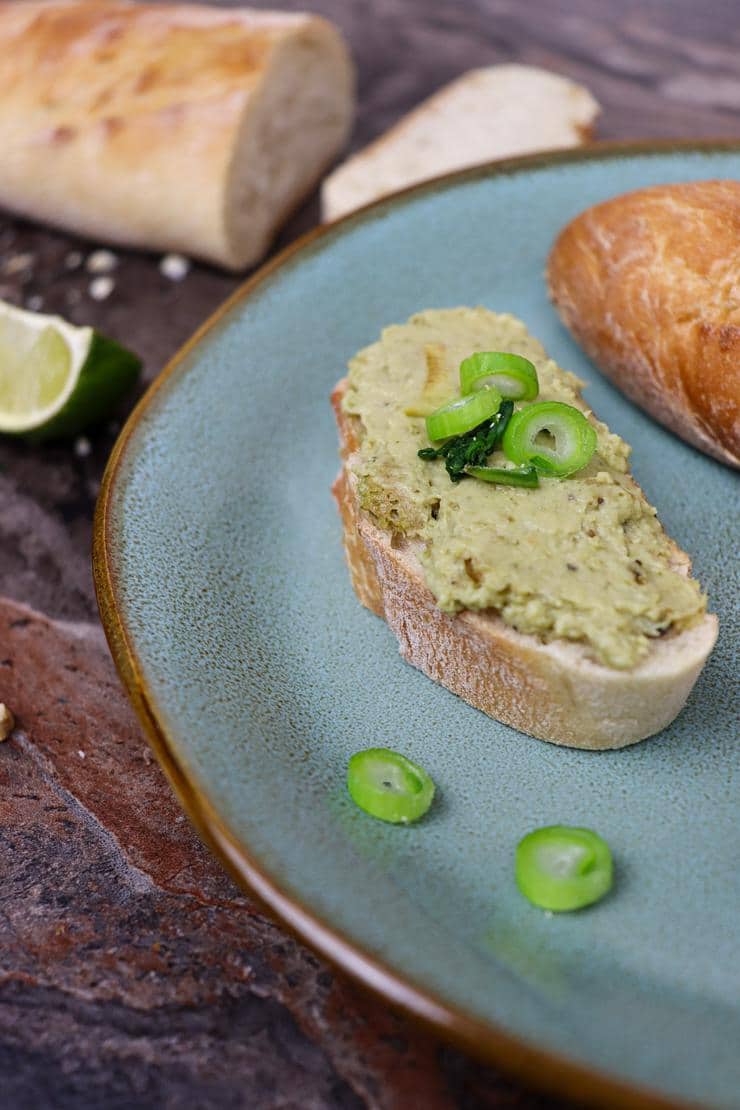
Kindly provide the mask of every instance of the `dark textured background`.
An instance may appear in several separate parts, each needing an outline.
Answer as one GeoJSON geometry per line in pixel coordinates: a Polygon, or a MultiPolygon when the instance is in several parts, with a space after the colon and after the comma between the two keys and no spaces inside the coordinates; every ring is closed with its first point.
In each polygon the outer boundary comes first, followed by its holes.
{"type": "MultiPolygon", "coordinates": [[[[86,444],[33,448],[9,440],[0,445],[0,697],[15,710],[20,728],[0,750],[0,1099],[1,1107],[165,1107],[387,1110],[557,1106],[431,1039],[342,981],[256,910],[197,842],[154,764],[117,681],[97,621],[89,564],[92,513],[103,467],[127,406],[86,444]]],[[[427,93],[472,66],[516,59],[553,68],[587,84],[603,105],[598,138],[738,136],[740,132],[740,24],[737,0],[352,0],[317,0],[309,6],[339,22],[352,44],[359,70],[359,110],[352,145],[361,146],[427,93]]],[[[161,276],[156,258],[118,251],[112,295],[99,303],[90,298],[85,259],[94,246],[0,215],[0,298],[99,326],[144,355],[147,381],[238,282],[206,267],[194,267],[182,283],[161,276]]],[[[317,221],[315,197],[280,237],[281,246],[317,221]]]]}

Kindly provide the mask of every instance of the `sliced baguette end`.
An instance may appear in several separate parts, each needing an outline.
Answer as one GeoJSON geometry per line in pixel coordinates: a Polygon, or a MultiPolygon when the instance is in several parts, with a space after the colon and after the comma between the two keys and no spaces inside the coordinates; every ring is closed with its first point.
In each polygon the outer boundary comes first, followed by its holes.
{"type": "Polygon", "coordinates": [[[448,84],[410,111],[387,132],[339,165],[325,180],[321,192],[323,221],[333,220],[385,195],[439,175],[492,160],[548,149],[576,146],[589,141],[600,107],[586,87],[545,69],[515,63],[472,69],[448,84]]]}
{"type": "Polygon", "coordinates": [[[17,214],[106,243],[161,252],[175,251],[237,271],[260,260],[286,218],[307,197],[337,155],[348,134],[354,107],[354,70],[349,49],[337,27],[317,16],[181,3],[133,3],[128,0],[28,0],[24,4],[0,3],[0,46],[4,60],[0,101],[0,142],[3,152],[0,205],[17,214]]]}
{"type": "Polygon", "coordinates": [[[260,261],[277,232],[304,199],[311,193],[348,139],[355,105],[355,73],[349,50],[337,28],[319,16],[306,16],[276,49],[257,94],[245,102],[225,189],[224,255],[216,260],[235,272],[260,261]]]}

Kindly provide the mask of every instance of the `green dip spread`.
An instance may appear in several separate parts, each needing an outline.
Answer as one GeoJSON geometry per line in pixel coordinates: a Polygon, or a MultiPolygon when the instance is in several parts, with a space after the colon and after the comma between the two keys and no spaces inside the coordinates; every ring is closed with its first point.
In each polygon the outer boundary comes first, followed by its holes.
{"type": "MultiPolygon", "coordinates": [[[[360,503],[380,527],[423,544],[419,554],[428,585],[441,609],[448,611],[493,609],[513,628],[546,641],[562,638],[583,643],[593,659],[612,668],[631,669],[648,654],[651,638],[690,627],[701,619],[707,604],[697,582],[682,575],[676,565],[676,548],[663,531],[653,508],[628,474],[629,447],[592,416],[578,393],[582,383],[573,374],[560,369],[518,319],[479,307],[422,311],[403,325],[387,327],[380,341],[360,351],[350,363],[344,408],[361,420],[359,450],[349,464],[357,477],[360,503]],[[407,415],[423,410],[431,349],[435,364],[435,406],[459,394],[459,362],[474,352],[490,350],[509,351],[528,357],[536,366],[540,384],[539,400],[559,400],[586,411],[598,434],[597,451],[586,468],[566,479],[541,478],[537,489],[490,485],[471,478],[452,484],[441,461],[422,461],[416,451],[428,445],[423,416],[407,415]],[[439,363],[450,381],[439,382],[439,363]]],[[[507,464],[499,450],[488,461],[493,465],[507,464]]]]}

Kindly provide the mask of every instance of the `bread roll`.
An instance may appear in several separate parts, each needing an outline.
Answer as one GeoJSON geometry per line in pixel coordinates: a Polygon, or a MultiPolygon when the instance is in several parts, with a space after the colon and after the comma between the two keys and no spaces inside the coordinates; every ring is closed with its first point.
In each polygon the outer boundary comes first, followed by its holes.
{"type": "Polygon", "coordinates": [[[600,107],[587,89],[559,75],[537,67],[509,64],[471,70],[446,86],[406,115],[389,131],[334,170],[322,186],[322,213],[325,220],[333,219],[392,192],[435,176],[495,159],[547,149],[575,146],[588,141],[600,107]]]}
{"type": "Polygon", "coordinates": [[[561,232],[548,259],[547,277],[550,294],[562,320],[599,368],[626,394],[667,427],[703,451],[732,466],[740,466],[740,183],[729,179],[652,187],[614,198],[582,213],[561,232]]]}
{"type": "Polygon", "coordinates": [[[339,32],[328,21],[308,15],[170,4],[133,4],[114,0],[0,4],[0,151],[0,204],[13,212],[103,241],[161,251],[176,250],[237,270],[256,262],[265,251],[278,227],[312,188],[347,138],[353,108],[353,72],[348,50],[339,32]]]}

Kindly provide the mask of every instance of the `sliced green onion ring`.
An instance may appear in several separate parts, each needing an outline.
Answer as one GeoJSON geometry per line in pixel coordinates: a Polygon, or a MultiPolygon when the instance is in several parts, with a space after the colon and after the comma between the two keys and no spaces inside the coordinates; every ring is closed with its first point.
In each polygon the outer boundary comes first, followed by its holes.
{"type": "Polygon", "coordinates": [[[579,909],[598,901],[611,889],[613,877],[612,857],[608,844],[597,834],[586,828],[559,826],[549,826],[531,832],[520,841],[516,849],[515,872],[517,885],[522,894],[538,907],[553,911],[569,911],[579,909]]]}
{"type": "Polygon", "coordinates": [[[435,791],[434,783],[428,774],[420,767],[402,755],[386,748],[373,748],[355,753],[349,760],[347,778],[348,791],[356,805],[371,816],[390,823],[408,824],[421,818],[431,806],[435,791]]]}
{"type": "Polygon", "coordinates": [[[512,417],[503,436],[502,445],[504,453],[513,463],[533,465],[542,473],[549,476],[564,477],[581,469],[590,461],[597,444],[596,431],[579,409],[561,402],[548,401],[532,404],[515,413],[512,417]]]}
{"type": "Polygon", "coordinates": [[[503,397],[518,400],[530,401],[538,396],[539,386],[536,368],[532,362],[524,357],[513,353],[503,352],[481,352],[473,355],[464,360],[460,366],[461,393],[465,396],[487,386],[493,386],[499,390],[503,397]]]}
{"type": "Polygon", "coordinates": [[[426,428],[429,439],[435,441],[462,434],[476,427],[484,421],[491,418],[498,410],[502,401],[501,395],[496,388],[488,387],[468,396],[459,398],[438,409],[426,418],[426,428]]]}
{"type": "Polygon", "coordinates": [[[532,466],[519,468],[506,468],[487,466],[469,466],[465,468],[465,473],[475,478],[491,483],[533,488],[539,486],[539,481],[536,468],[532,466]]]}

